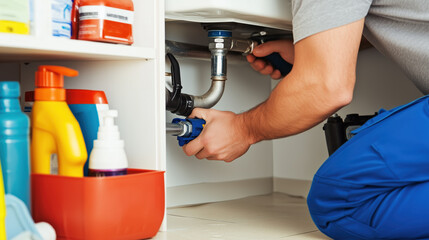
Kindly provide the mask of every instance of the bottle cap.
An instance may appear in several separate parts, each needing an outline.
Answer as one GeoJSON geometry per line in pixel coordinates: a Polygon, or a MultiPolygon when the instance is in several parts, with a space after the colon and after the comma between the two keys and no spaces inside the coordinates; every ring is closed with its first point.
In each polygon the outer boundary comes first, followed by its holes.
{"type": "Polygon", "coordinates": [[[66,97],[66,93],[64,88],[64,76],[75,77],[73,76],[78,76],[78,72],[75,70],[69,68],[58,66],[43,65],[39,67],[36,73],[35,87],[36,85],[35,94],[35,100],[50,101],[65,101],[66,97]]]}
{"type": "Polygon", "coordinates": [[[4,82],[0,82],[0,98],[16,98],[20,96],[20,87],[18,82],[10,81],[6,81],[4,82]]]}
{"type": "Polygon", "coordinates": [[[66,89],[66,98],[67,104],[108,104],[107,98],[104,92],[102,91],[93,90],[75,89],[66,89]]]}

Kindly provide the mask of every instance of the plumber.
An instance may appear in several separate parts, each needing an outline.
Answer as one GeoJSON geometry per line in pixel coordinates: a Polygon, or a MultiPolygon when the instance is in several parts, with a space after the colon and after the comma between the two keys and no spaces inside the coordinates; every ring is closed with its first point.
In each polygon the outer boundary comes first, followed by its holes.
{"type": "MultiPolygon", "coordinates": [[[[308,130],[351,102],[356,78],[356,61],[362,34],[381,52],[396,63],[424,94],[429,93],[429,2],[420,0],[292,0],[293,22],[293,41],[274,41],[259,45],[247,59],[255,70],[276,79],[282,79],[266,101],[246,112],[239,114],[215,110],[195,109],[190,117],[204,118],[207,123],[201,135],[183,147],[185,154],[202,159],[232,161],[245,153],[251,145],[260,141],[286,137],[308,130]],[[279,52],[284,59],[294,65],[292,71],[283,78],[280,72],[265,62],[255,58],[266,56],[273,52],[279,52]]],[[[308,204],[313,220],[322,232],[335,239],[429,239],[429,99],[424,97],[406,105],[382,112],[355,132],[355,136],[334,153],[316,173],[308,199],[308,204]]]]}

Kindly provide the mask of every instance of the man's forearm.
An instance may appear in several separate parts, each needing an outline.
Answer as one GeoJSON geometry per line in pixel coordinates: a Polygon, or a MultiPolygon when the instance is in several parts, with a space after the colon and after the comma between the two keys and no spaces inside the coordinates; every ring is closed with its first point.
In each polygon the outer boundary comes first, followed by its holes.
{"type": "Polygon", "coordinates": [[[351,101],[351,97],[347,90],[332,86],[334,81],[326,81],[326,76],[311,73],[309,74],[291,74],[281,81],[273,91],[268,99],[263,103],[245,113],[240,114],[239,118],[249,134],[251,143],[255,143],[264,140],[279,138],[297,134],[306,130],[318,124],[340,108],[347,104],[351,101]]]}

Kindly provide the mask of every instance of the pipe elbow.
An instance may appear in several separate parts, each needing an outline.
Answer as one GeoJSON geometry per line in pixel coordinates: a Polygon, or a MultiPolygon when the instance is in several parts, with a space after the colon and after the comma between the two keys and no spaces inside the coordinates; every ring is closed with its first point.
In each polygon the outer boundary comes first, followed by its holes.
{"type": "Polygon", "coordinates": [[[214,106],[218,103],[222,96],[224,91],[225,85],[225,81],[214,81],[216,80],[212,81],[210,89],[204,94],[201,96],[193,96],[194,103],[194,107],[205,108],[210,108],[214,106]]]}

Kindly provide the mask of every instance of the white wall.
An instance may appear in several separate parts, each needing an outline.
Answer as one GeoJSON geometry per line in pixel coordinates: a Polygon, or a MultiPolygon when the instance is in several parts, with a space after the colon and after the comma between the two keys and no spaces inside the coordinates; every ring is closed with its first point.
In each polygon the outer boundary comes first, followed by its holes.
{"type": "MultiPolygon", "coordinates": [[[[408,102],[421,96],[421,94],[412,83],[406,78],[395,64],[387,59],[375,49],[370,49],[359,52],[357,71],[357,82],[352,103],[338,112],[343,119],[349,113],[372,114],[382,108],[389,109],[408,102]]],[[[274,149],[274,177],[279,178],[301,180],[311,180],[314,174],[328,156],[324,134],[322,129],[323,123],[306,132],[292,137],[274,141],[273,145],[274,149]]],[[[275,184],[275,191],[286,191],[287,187],[275,184]]]]}
{"type": "MultiPolygon", "coordinates": [[[[176,138],[171,136],[167,136],[167,186],[171,191],[167,198],[171,205],[179,205],[241,197],[248,195],[268,193],[272,191],[273,154],[271,141],[262,142],[251,147],[249,151],[240,158],[230,163],[219,161],[199,160],[194,157],[187,157],[178,145],[176,138]],[[265,183],[261,185],[256,184],[240,194],[231,194],[243,188],[242,184],[237,185],[232,182],[249,180],[249,184],[255,184],[253,179],[261,179],[265,183]],[[221,196],[213,196],[209,199],[204,197],[217,188],[213,183],[227,183],[232,183],[227,185],[231,188],[218,192],[221,196]],[[197,185],[200,192],[184,191],[186,185],[197,185]],[[174,203],[170,202],[181,197],[182,201],[174,203]],[[201,187],[201,184],[206,184],[211,183],[209,187],[201,187]]],[[[232,111],[238,113],[248,110],[266,99],[271,91],[271,83],[269,78],[264,77],[253,71],[245,61],[240,64],[228,64],[228,78],[224,95],[218,104],[214,107],[215,109],[232,111]]],[[[209,89],[211,82],[210,78],[211,74],[210,61],[196,60],[178,58],[181,69],[181,76],[183,88],[182,92],[199,96],[209,89]]],[[[175,23],[166,23],[166,39],[202,45],[207,45],[207,32],[203,30],[199,24],[193,24],[191,28],[175,23]]],[[[177,116],[167,112],[167,122],[177,116]]],[[[223,188],[226,185],[218,184],[223,188]]]]}

